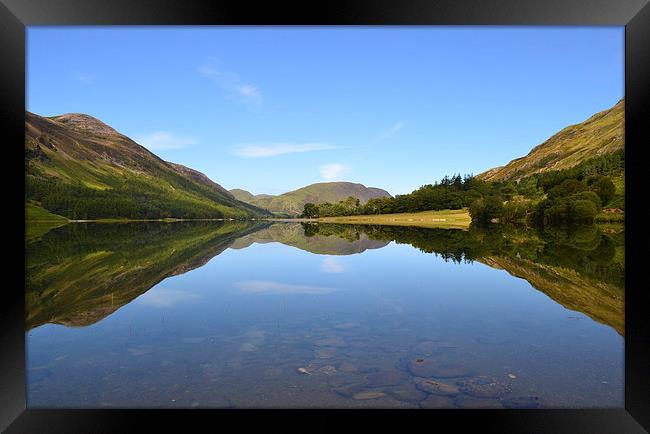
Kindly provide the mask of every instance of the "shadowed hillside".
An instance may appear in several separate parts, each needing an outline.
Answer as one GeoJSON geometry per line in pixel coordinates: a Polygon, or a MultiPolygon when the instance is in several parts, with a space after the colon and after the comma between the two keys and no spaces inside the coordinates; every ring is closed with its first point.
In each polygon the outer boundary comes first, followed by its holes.
{"type": "Polygon", "coordinates": [[[228,191],[199,172],[181,165],[167,162],[99,120],[84,114],[69,114],[47,118],[26,111],[25,161],[26,165],[26,200],[54,214],[73,219],[124,218],[140,219],[179,218],[244,218],[269,214],[268,212],[237,200],[228,191]]]}

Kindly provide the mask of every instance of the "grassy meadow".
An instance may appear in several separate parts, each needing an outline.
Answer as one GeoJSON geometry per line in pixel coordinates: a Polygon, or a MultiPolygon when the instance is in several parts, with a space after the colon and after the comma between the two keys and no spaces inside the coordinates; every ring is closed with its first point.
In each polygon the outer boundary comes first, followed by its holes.
{"type": "Polygon", "coordinates": [[[471,219],[467,208],[457,210],[423,211],[424,212],[388,214],[365,215],[332,217],[324,217],[316,219],[318,222],[331,223],[354,224],[391,225],[392,226],[411,226],[429,228],[443,228],[466,229],[470,227],[471,219]]]}

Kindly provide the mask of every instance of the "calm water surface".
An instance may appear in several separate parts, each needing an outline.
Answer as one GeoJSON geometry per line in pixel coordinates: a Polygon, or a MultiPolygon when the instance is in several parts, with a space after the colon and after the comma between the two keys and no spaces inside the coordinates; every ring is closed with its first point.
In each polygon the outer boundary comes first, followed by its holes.
{"type": "Polygon", "coordinates": [[[541,233],[521,230],[493,232],[281,223],[234,223],[68,224],[27,242],[27,295],[28,407],[271,407],[574,408],[623,406],[624,340],[623,229],[585,228],[570,232],[541,233]]]}

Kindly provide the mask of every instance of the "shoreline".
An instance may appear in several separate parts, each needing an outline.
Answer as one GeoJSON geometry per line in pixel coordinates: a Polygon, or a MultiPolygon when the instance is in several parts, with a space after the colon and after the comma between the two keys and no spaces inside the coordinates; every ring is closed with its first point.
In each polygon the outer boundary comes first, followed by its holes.
{"type": "MultiPolygon", "coordinates": [[[[70,223],[122,223],[145,222],[160,222],[167,223],[201,221],[210,222],[249,222],[253,221],[289,223],[319,223],[373,225],[420,227],[426,228],[469,229],[472,220],[467,209],[454,210],[426,211],[414,213],[406,213],[363,215],[331,217],[307,218],[295,218],[271,217],[240,219],[226,218],[204,219],[188,219],[176,218],[154,219],[69,219],[63,220],[57,219],[45,220],[47,219],[30,220],[26,219],[24,224],[53,224],[62,225],[70,223]]],[[[602,219],[596,219],[593,224],[598,225],[605,225],[609,224],[617,226],[624,224],[624,218],[608,220],[602,219]]]]}
{"type": "Polygon", "coordinates": [[[56,222],[61,223],[119,223],[142,222],[166,222],[171,223],[175,222],[198,221],[262,221],[266,219],[233,219],[229,218],[213,219],[186,219],[169,218],[165,219],[66,219],[65,221],[61,220],[46,220],[40,219],[36,220],[32,219],[30,220],[26,219],[25,223],[52,223],[56,222]]]}

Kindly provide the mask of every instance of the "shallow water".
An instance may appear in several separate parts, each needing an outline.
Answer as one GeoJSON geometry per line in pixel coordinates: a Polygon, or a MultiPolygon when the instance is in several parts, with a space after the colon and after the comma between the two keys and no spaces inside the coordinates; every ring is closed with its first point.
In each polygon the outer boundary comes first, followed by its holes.
{"type": "Polygon", "coordinates": [[[299,224],[133,223],[109,225],[73,224],[58,228],[27,244],[28,407],[211,407],[263,407],[550,408],[623,407],[623,234],[604,234],[596,227],[572,233],[536,233],[521,231],[495,234],[471,231],[299,224]]]}

